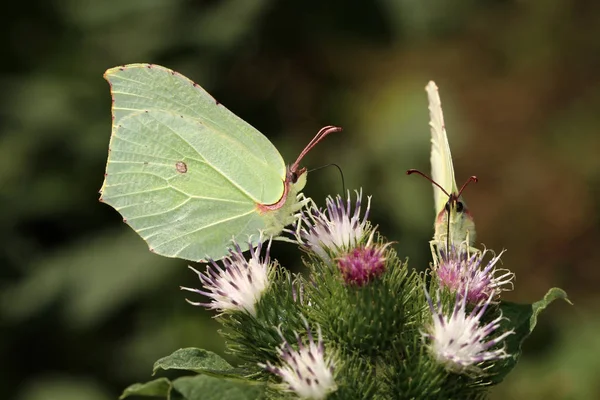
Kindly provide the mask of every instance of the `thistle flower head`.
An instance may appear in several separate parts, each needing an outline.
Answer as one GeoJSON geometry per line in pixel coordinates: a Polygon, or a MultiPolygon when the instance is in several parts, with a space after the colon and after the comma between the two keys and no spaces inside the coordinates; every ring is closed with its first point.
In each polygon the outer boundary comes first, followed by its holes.
{"type": "Polygon", "coordinates": [[[504,252],[492,257],[485,265],[483,261],[488,251],[486,248],[483,252],[476,251],[471,254],[468,246],[450,246],[449,251],[440,248],[435,274],[441,286],[461,295],[465,294],[468,303],[476,304],[498,294],[503,290],[512,290],[514,273],[506,269],[500,269],[495,266],[504,252]]]}
{"type": "Polygon", "coordinates": [[[385,256],[385,250],[389,243],[383,245],[373,244],[373,231],[365,245],[359,245],[341,256],[337,260],[338,266],[346,283],[362,286],[374,278],[382,274],[385,270],[386,257],[385,256]]]}
{"type": "Polygon", "coordinates": [[[478,364],[487,361],[503,359],[509,356],[503,347],[491,349],[499,344],[508,336],[514,333],[512,330],[504,332],[493,338],[489,336],[500,327],[501,316],[486,324],[481,325],[481,319],[490,303],[492,296],[475,306],[469,315],[466,311],[466,296],[457,296],[452,315],[445,315],[443,310],[438,290],[437,295],[437,302],[435,306],[429,294],[425,291],[430,310],[433,316],[432,321],[427,331],[422,335],[429,340],[429,349],[433,356],[450,371],[460,373],[466,371],[479,371],[478,364]]]}
{"type": "Polygon", "coordinates": [[[370,195],[367,199],[365,215],[361,217],[362,191],[357,192],[357,199],[353,213],[349,191],[345,202],[339,194],[335,199],[330,196],[326,198],[326,210],[321,210],[314,206],[302,212],[300,220],[300,225],[296,234],[297,240],[305,250],[313,252],[326,262],[332,263],[331,253],[337,254],[354,247],[369,235],[370,227],[367,220],[370,209],[370,195]]]}
{"type": "Polygon", "coordinates": [[[250,244],[250,259],[246,259],[240,247],[236,242],[229,251],[229,255],[222,260],[222,267],[212,260],[203,274],[190,266],[189,268],[196,272],[204,287],[204,290],[182,287],[181,289],[207,296],[212,300],[208,303],[194,302],[187,300],[190,304],[217,310],[221,312],[228,311],[245,311],[255,316],[256,311],[255,306],[270,283],[269,274],[271,239],[268,243],[265,256],[261,259],[261,252],[263,244],[262,239],[254,249],[250,244]]]}
{"type": "Polygon", "coordinates": [[[296,332],[296,338],[298,346],[297,351],[286,340],[280,330],[279,332],[283,342],[278,351],[282,365],[276,366],[268,362],[259,365],[282,378],[286,391],[295,393],[301,399],[323,399],[330,393],[337,389],[334,377],[334,358],[326,356],[320,328],[318,328],[318,338],[316,344],[310,329],[307,324],[307,338],[303,341],[296,332]]]}

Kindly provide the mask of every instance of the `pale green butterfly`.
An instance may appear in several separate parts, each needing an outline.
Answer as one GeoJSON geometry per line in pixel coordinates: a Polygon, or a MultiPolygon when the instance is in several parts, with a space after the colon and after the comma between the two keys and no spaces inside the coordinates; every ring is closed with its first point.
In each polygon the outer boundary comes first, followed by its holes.
{"type": "Polygon", "coordinates": [[[408,173],[418,173],[432,182],[434,191],[434,202],[436,217],[434,224],[434,237],[432,243],[439,248],[441,243],[445,245],[467,243],[472,247],[476,236],[474,220],[461,195],[465,187],[471,182],[477,182],[477,178],[473,175],[465,182],[459,190],[456,183],[448,138],[446,132],[438,87],[431,80],[425,88],[428,96],[430,117],[431,143],[431,165],[432,171],[431,178],[416,170],[409,170],[408,173]]]}
{"type": "Polygon", "coordinates": [[[117,210],[128,224],[146,241],[153,253],[195,261],[223,259],[234,239],[244,250],[257,244],[260,235],[277,237],[286,226],[296,221],[298,212],[309,200],[300,193],[306,182],[306,169],[298,166],[305,154],[327,135],[342,128],[329,126],[322,129],[300,154],[296,162],[287,168],[279,152],[264,135],[228,110],[198,85],[182,75],[164,67],[150,64],[132,64],[107,70],[104,77],[110,83],[112,98],[112,128],[106,172],[100,199],[117,210]]]}

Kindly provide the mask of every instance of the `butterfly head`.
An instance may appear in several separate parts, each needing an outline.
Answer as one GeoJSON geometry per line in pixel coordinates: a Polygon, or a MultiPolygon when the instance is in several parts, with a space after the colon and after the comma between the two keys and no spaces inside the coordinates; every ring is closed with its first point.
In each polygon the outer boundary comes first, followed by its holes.
{"type": "Polygon", "coordinates": [[[466,204],[461,196],[455,193],[452,193],[442,209],[438,213],[436,220],[436,224],[443,224],[447,223],[449,217],[451,222],[452,221],[465,218],[465,219],[472,220],[472,216],[468,209],[466,204]]]}
{"type": "Polygon", "coordinates": [[[462,186],[459,191],[450,193],[427,175],[417,170],[412,169],[407,171],[407,174],[417,173],[425,178],[440,189],[448,196],[448,200],[443,207],[438,212],[434,226],[435,230],[434,239],[437,242],[456,243],[464,241],[468,238],[471,243],[475,240],[475,228],[472,215],[470,213],[461,195],[463,191],[469,183],[478,181],[477,176],[471,176],[462,186]]]}
{"type": "Polygon", "coordinates": [[[461,243],[468,240],[470,246],[474,243],[476,232],[473,218],[461,196],[451,193],[445,205],[438,213],[434,226],[434,241],[438,243],[444,243],[446,248],[452,244],[461,243]]]}
{"type": "Polygon", "coordinates": [[[446,212],[444,213],[470,214],[467,208],[466,204],[462,198],[463,197],[453,193],[449,195],[449,199],[446,203],[443,210],[440,210],[440,214],[446,212]]]}
{"type": "Polygon", "coordinates": [[[286,185],[291,185],[298,191],[302,190],[306,184],[307,180],[307,169],[304,167],[293,170],[291,167],[288,167],[286,175],[286,185]]]}

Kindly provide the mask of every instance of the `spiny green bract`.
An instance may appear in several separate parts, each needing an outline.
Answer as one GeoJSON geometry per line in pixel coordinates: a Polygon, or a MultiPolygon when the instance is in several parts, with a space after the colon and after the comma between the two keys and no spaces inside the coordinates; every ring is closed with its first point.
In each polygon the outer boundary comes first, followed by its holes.
{"type": "Polygon", "coordinates": [[[326,336],[332,341],[343,347],[344,351],[355,351],[364,356],[372,357],[387,352],[390,346],[401,342],[403,333],[410,331],[419,336],[415,329],[415,319],[427,305],[419,289],[421,280],[417,274],[408,270],[407,263],[399,260],[393,249],[387,248],[385,272],[364,286],[356,286],[348,283],[341,278],[340,273],[334,266],[328,265],[319,260],[311,258],[306,264],[310,271],[313,284],[308,286],[306,292],[312,303],[311,307],[306,310],[308,317],[318,323],[326,336]]]}
{"type": "Polygon", "coordinates": [[[301,292],[303,286],[303,278],[299,275],[295,275],[275,263],[270,287],[264,294],[256,306],[256,317],[246,313],[237,313],[220,316],[219,320],[224,328],[221,332],[227,342],[228,351],[246,362],[245,368],[263,375],[264,370],[256,364],[269,361],[277,362],[278,358],[277,349],[282,341],[280,333],[289,341],[294,342],[294,333],[305,329],[305,324],[302,318],[301,292]]]}

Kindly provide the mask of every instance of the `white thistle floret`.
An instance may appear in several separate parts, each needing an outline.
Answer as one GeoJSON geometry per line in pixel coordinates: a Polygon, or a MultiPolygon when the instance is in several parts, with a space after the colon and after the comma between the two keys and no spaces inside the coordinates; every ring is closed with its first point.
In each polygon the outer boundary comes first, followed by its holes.
{"type": "Polygon", "coordinates": [[[337,254],[342,253],[349,249],[353,248],[365,238],[370,233],[370,227],[367,219],[370,211],[371,196],[367,196],[367,206],[364,214],[361,218],[362,190],[356,192],[357,198],[353,213],[351,201],[350,192],[348,192],[346,202],[339,195],[334,198],[329,195],[326,200],[326,210],[318,209],[314,203],[306,210],[302,211],[299,228],[296,232],[297,240],[305,250],[312,252],[325,261],[329,263],[333,261],[330,253],[337,254]]]}
{"type": "Polygon", "coordinates": [[[235,242],[229,250],[229,255],[222,259],[222,266],[211,260],[204,274],[189,266],[198,276],[203,285],[204,290],[182,287],[180,289],[204,295],[210,298],[210,303],[194,302],[186,299],[190,304],[220,311],[245,311],[252,315],[256,315],[256,306],[262,295],[268,288],[270,284],[270,254],[271,238],[268,243],[265,256],[261,259],[262,237],[255,249],[250,242],[250,258],[246,259],[239,245],[235,242]]]}
{"type": "Polygon", "coordinates": [[[295,334],[298,345],[298,351],[293,348],[284,337],[280,329],[278,330],[283,342],[278,351],[282,364],[277,366],[268,362],[260,366],[277,375],[282,379],[285,391],[292,392],[302,399],[324,399],[329,394],[337,390],[334,374],[334,361],[332,356],[326,356],[320,326],[318,330],[318,339],[316,344],[307,324],[307,340],[303,341],[297,333],[295,334]]]}
{"type": "Polygon", "coordinates": [[[438,289],[437,296],[437,302],[435,306],[426,290],[425,292],[432,316],[432,322],[427,331],[422,335],[429,340],[429,347],[433,356],[450,371],[460,373],[467,371],[480,372],[479,364],[488,361],[500,360],[510,356],[503,347],[492,349],[515,331],[510,330],[490,339],[489,336],[500,327],[501,315],[485,325],[480,325],[481,319],[492,300],[492,296],[477,304],[470,314],[466,314],[466,295],[457,296],[452,314],[448,316],[444,314],[438,289]]]}

